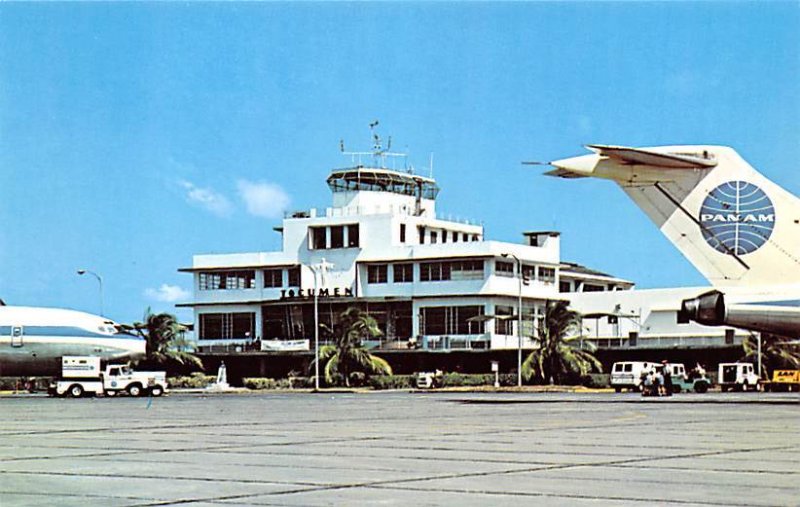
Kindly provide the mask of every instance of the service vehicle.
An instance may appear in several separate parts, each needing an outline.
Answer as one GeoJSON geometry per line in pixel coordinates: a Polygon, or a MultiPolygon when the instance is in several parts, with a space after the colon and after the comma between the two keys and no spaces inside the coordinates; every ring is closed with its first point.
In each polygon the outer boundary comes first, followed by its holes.
{"type": "Polygon", "coordinates": [[[417,372],[416,385],[418,389],[428,389],[442,387],[443,373],[441,370],[437,370],[434,372],[417,372]]]}
{"type": "Polygon", "coordinates": [[[641,391],[643,377],[646,372],[659,366],[660,363],[652,362],[627,361],[629,362],[617,362],[613,364],[610,377],[610,383],[616,392],[620,392],[624,389],[629,389],[635,391],[641,391]]]}
{"type": "Polygon", "coordinates": [[[683,363],[668,363],[673,392],[676,393],[693,391],[701,394],[707,392],[711,384],[711,380],[704,375],[688,374],[683,363]]]}
{"type": "Polygon", "coordinates": [[[800,391],[800,370],[774,370],[771,381],[763,382],[763,388],[767,391],[800,391]]]}
{"type": "Polygon", "coordinates": [[[167,389],[166,372],[162,371],[150,372],[134,371],[126,365],[107,365],[104,370],[101,366],[101,358],[88,356],[63,356],[62,361],[62,375],[50,384],[48,391],[50,395],[59,396],[70,396],[76,398],[86,395],[99,395],[114,396],[120,393],[124,392],[132,396],[140,396],[144,395],[159,396],[165,393],[167,389]]]}
{"type": "Polygon", "coordinates": [[[731,389],[744,391],[751,390],[760,390],[759,376],[755,373],[753,363],[739,362],[736,363],[720,363],[718,367],[718,382],[723,392],[727,391],[731,389]]]}

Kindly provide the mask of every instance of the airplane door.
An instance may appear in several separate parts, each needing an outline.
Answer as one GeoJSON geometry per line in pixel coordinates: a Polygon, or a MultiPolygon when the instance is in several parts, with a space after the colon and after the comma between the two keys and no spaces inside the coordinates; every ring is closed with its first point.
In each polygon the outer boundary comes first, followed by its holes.
{"type": "Polygon", "coordinates": [[[11,347],[23,347],[23,326],[12,326],[11,331],[11,347]]]}

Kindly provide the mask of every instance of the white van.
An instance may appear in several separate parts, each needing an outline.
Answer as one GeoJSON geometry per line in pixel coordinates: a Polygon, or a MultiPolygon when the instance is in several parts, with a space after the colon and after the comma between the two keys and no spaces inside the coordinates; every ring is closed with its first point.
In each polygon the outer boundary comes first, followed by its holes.
{"type": "Polygon", "coordinates": [[[756,390],[760,390],[759,376],[755,373],[753,364],[741,362],[735,363],[721,363],[718,367],[718,382],[723,392],[730,389],[746,391],[750,389],[756,390]]]}
{"type": "Polygon", "coordinates": [[[642,373],[656,367],[660,363],[650,362],[645,362],[631,361],[629,362],[617,362],[613,364],[611,372],[611,385],[616,392],[620,392],[624,389],[629,389],[638,391],[641,390],[642,377],[642,373]]]}

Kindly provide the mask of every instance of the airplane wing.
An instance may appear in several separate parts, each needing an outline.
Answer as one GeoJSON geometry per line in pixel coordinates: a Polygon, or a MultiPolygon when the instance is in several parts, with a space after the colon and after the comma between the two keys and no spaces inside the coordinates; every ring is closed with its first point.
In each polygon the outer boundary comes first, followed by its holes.
{"type": "Polygon", "coordinates": [[[632,165],[644,165],[674,169],[705,169],[714,167],[718,164],[715,159],[710,157],[708,153],[700,154],[687,154],[661,153],[642,149],[619,146],[597,145],[586,145],[586,147],[602,156],[610,157],[632,165]]]}

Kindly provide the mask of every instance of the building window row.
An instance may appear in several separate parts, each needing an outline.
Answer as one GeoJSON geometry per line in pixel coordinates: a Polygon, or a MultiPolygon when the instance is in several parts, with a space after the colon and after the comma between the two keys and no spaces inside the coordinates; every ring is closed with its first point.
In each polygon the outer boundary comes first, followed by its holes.
{"type": "MultiPolygon", "coordinates": [[[[479,241],[479,236],[476,234],[472,234],[464,232],[443,230],[430,230],[429,232],[425,226],[418,226],[419,238],[419,244],[426,244],[426,236],[430,244],[445,243],[451,242],[456,243],[460,241],[464,242],[475,241],[479,241]]],[[[401,243],[405,241],[405,224],[401,224],[401,243]]]]}
{"type": "Polygon", "coordinates": [[[248,339],[253,337],[255,330],[255,312],[244,312],[242,313],[204,313],[199,315],[199,340],[232,339],[248,339]]]}
{"type": "MultiPolygon", "coordinates": [[[[419,278],[421,282],[438,281],[480,280],[485,278],[484,267],[484,260],[477,260],[435,261],[419,263],[420,274],[419,278]]],[[[389,278],[388,273],[388,264],[368,264],[367,269],[367,283],[387,283],[389,278]]],[[[413,263],[396,263],[392,265],[393,271],[393,282],[398,283],[413,282],[413,263]]],[[[495,276],[513,277],[515,273],[514,263],[503,261],[495,261],[495,276]]],[[[556,268],[540,267],[538,269],[538,279],[544,283],[554,283],[556,278],[556,268]]],[[[535,278],[537,266],[523,265],[523,276],[531,280],[535,278]]]]}
{"type": "Polygon", "coordinates": [[[484,260],[459,260],[457,261],[429,262],[420,263],[420,281],[426,281],[468,280],[478,280],[484,278],[484,260]]]}
{"type": "Polygon", "coordinates": [[[255,270],[242,270],[238,271],[216,272],[203,272],[199,273],[198,286],[199,290],[230,290],[251,289],[255,288],[255,270]]]}
{"type": "Polygon", "coordinates": [[[413,264],[409,263],[402,264],[393,264],[393,281],[396,283],[408,283],[413,282],[413,264]]]}
{"type": "Polygon", "coordinates": [[[555,268],[539,267],[538,272],[539,276],[539,280],[544,283],[555,283],[556,277],[556,272],[555,268]]]}
{"type": "Polygon", "coordinates": [[[351,224],[347,225],[325,226],[315,226],[309,227],[309,249],[316,250],[327,249],[350,248],[356,248],[360,246],[359,228],[359,224],[351,224]]]}
{"type": "Polygon", "coordinates": [[[422,335],[455,335],[484,334],[484,319],[475,318],[484,314],[484,307],[480,305],[470,305],[468,306],[453,306],[425,307],[421,309],[420,321],[420,327],[422,335]]]}
{"type": "MultiPolygon", "coordinates": [[[[481,280],[485,278],[484,265],[484,260],[464,260],[420,262],[419,267],[420,273],[419,278],[420,282],[444,281],[481,280]]],[[[388,264],[367,264],[367,282],[371,284],[388,283],[388,264]]],[[[413,270],[413,263],[396,263],[392,265],[394,283],[405,283],[414,281],[413,270]]],[[[495,261],[495,275],[503,277],[515,277],[514,263],[503,261],[495,261]]],[[[544,283],[554,283],[556,278],[556,268],[542,267],[541,265],[538,269],[538,279],[544,283]]],[[[523,276],[531,281],[535,278],[536,266],[522,265],[523,276]]]]}
{"type": "MultiPolygon", "coordinates": [[[[256,274],[255,270],[239,270],[237,271],[200,272],[198,276],[198,289],[202,291],[209,290],[231,290],[256,289],[256,274]]],[[[264,281],[263,288],[277,288],[284,287],[283,277],[283,269],[277,268],[263,270],[264,281]]],[[[287,282],[286,286],[291,287],[300,287],[300,267],[288,268],[287,282]]]]}
{"type": "MultiPolygon", "coordinates": [[[[284,287],[283,278],[283,269],[277,268],[267,269],[263,271],[264,277],[264,288],[279,288],[284,287]]],[[[298,267],[288,268],[287,281],[286,287],[300,287],[300,268],[298,267]]]]}
{"type": "Polygon", "coordinates": [[[572,292],[602,292],[606,291],[623,290],[614,284],[603,285],[594,283],[575,281],[562,280],[559,281],[559,292],[565,293],[572,292]]]}
{"type": "Polygon", "coordinates": [[[368,265],[367,269],[367,273],[368,283],[374,284],[379,283],[387,283],[388,279],[388,266],[385,264],[375,264],[373,265],[368,265]]]}
{"type": "Polygon", "coordinates": [[[495,272],[497,276],[514,277],[514,265],[512,262],[500,261],[495,261],[495,272]]]}

